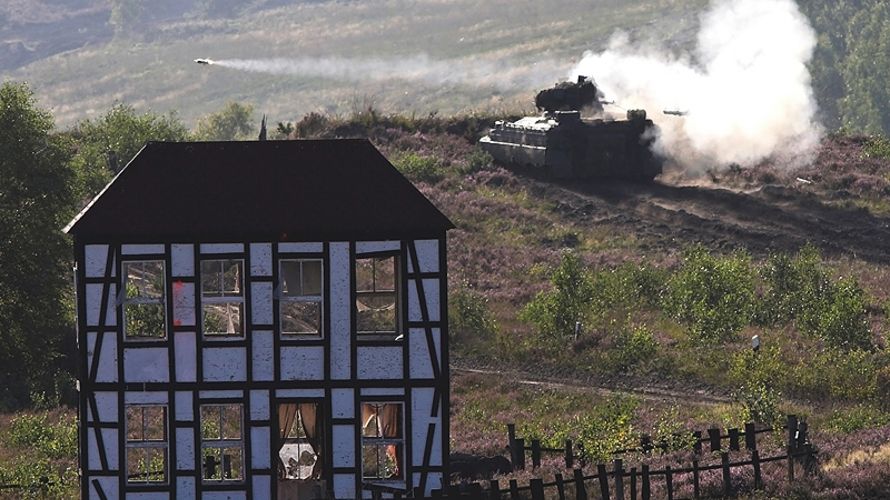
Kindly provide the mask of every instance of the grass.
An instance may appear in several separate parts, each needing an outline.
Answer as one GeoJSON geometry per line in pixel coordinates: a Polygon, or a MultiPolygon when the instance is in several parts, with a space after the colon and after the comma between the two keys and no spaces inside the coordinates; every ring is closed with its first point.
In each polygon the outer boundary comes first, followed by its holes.
{"type": "Polygon", "coordinates": [[[133,39],[121,38],[102,45],[91,45],[44,59],[4,74],[8,77],[33,83],[42,104],[52,107],[59,123],[65,126],[108,109],[116,100],[161,112],[177,109],[189,124],[233,99],[253,104],[258,113],[268,113],[272,122],[291,120],[313,110],[342,116],[351,112],[356,100],[371,99],[379,109],[424,115],[432,111],[451,114],[475,109],[498,110],[527,107],[533,91],[563,77],[585,50],[601,48],[616,29],[681,45],[691,40],[698,10],[707,3],[703,0],[602,0],[594,4],[573,0],[549,5],[527,0],[518,2],[424,1],[409,4],[388,0],[364,2],[303,2],[271,9],[247,10],[233,19],[184,18],[149,28],[150,35],[133,39]],[[349,82],[309,77],[243,73],[216,67],[196,67],[193,58],[349,57],[400,58],[419,54],[452,61],[456,73],[481,61],[503,66],[503,71],[522,72],[516,86],[502,90],[499,73],[489,75],[489,83],[464,85],[385,80],[373,81],[356,74],[349,82]],[[539,60],[548,70],[537,69],[539,60]]]}
{"type": "Polygon", "coordinates": [[[19,488],[0,490],[0,498],[75,498],[78,494],[77,451],[77,428],[74,411],[69,409],[59,409],[46,412],[22,412],[0,416],[0,484],[21,486],[19,488]]]}

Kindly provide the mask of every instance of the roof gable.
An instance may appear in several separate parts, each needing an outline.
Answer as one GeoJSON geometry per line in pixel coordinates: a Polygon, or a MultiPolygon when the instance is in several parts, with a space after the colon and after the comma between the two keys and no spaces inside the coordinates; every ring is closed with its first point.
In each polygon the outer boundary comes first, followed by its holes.
{"type": "Polygon", "coordinates": [[[79,237],[137,240],[156,238],[200,240],[263,239],[304,241],[311,239],[395,239],[436,236],[455,226],[384,158],[369,141],[362,139],[210,142],[149,142],[115,178],[64,230],[79,237]]]}

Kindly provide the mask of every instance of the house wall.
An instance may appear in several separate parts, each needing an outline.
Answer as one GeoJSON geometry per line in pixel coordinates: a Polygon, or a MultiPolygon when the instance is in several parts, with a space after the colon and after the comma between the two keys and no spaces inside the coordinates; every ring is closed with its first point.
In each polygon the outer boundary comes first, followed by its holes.
{"type": "Polygon", "coordinates": [[[171,242],[147,244],[77,242],[78,337],[80,354],[80,453],[83,498],[205,498],[266,498],[274,496],[277,450],[272,450],[277,430],[277,401],[299,399],[318,401],[331,426],[326,438],[325,470],[332,472],[330,485],[337,498],[355,498],[362,487],[360,409],[361,401],[397,401],[405,403],[405,480],[392,486],[429,489],[441,486],[448,452],[448,381],[445,235],[437,239],[390,241],[290,242],[171,242]],[[399,256],[402,340],[356,339],[354,310],[354,260],[358,257],[392,252],[399,256]],[[279,283],[277,260],[298,257],[323,259],[324,266],[323,338],[319,339],[284,339],[279,335],[278,304],[274,292],[279,283]],[[245,260],[245,336],[238,339],[207,339],[201,334],[200,261],[225,258],[245,260]],[[201,478],[200,405],[209,403],[240,403],[243,407],[245,478],[241,484],[204,485],[201,478]],[[122,337],[121,263],[128,260],[164,260],[167,337],[162,340],[132,340],[122,337]],[[124,426],[126,404],[166,405],[168,417],[168,484],[157,486],[127,484],[124,426]]]}

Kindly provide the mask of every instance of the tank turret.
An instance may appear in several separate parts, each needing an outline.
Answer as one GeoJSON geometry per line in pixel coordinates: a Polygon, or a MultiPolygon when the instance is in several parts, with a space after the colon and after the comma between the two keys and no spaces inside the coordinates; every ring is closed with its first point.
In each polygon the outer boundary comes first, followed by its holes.
{"type": "Polygon", "coordinates": [[[603,96],[593,81],[584,76],[578,76],[577,82],[561,82],[551,88],[542,90],[535,96],[535,104],[538,110],[550,112],[591,109],[595,112],[601,112],[603,108],[601,100],[603,96]]]}

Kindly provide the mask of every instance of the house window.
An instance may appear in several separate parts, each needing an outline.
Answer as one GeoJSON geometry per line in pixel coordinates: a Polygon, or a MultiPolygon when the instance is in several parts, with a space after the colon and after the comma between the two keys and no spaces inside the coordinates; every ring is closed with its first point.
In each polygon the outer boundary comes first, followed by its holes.
{"type": "Polygon", "coordinates": [[[367,479],[388,480],[403,480],[404,433],[403,428],[403,403],[388,402],[386,403],[362,403],[362,459],[363,477],[367,479]]]}
{"type": "Polygon", "coordinates": [[[132,405],[126,407],[126,460],[127,482],[131,484],[165,484],[167,480],[168,444],[167,417],[167,406],[132,405]]]}
{"type": "Polygon", "coordinates": [[[205,336],[243,336],[244,301],[243,272],[243,260],[207,260],[201,262],[201,290],[203,331],[205,336]]]}
{"type": "Polygon", "coordinates": [[[398,259],[395,255],[384,257],[357,258],[355,266],[356,276],[356,311],[357,333],[361,335],[372,335],[391,337],[398,335],[400,319],[398,276],[398,259]]]}
{"type": "Polygon", "coordinates": [[[203,479],[205,483],[239,482],[243,480],[244,454],[243,456],[242,409],[242,404],[224,404],[220,405],[201,405],[201,448],[203,479]]]}
{"type": "Polygon", "coordinates": [[[279,478],[286,480],[316,480],[322,478],[324,431],[323,418],[319,411],[321,406],[316,403],[283,403],[278,405],[279,439],[279,478]]]}
{"type": "Polygon", "coordinates": [[[122,300],[125,338],[132,339],[166,339],[165,280],[164,261],[130,261],[123,263],[123,291],[122,300]]]}
{"type": "Polygon", "coordinates": [[[322,331],[323,287],[322,259],[302,259],[300,260],[280,260],[280,285],[278,289],[280,329],[282,335],[295,336],[320,336],[322,331]]]}

